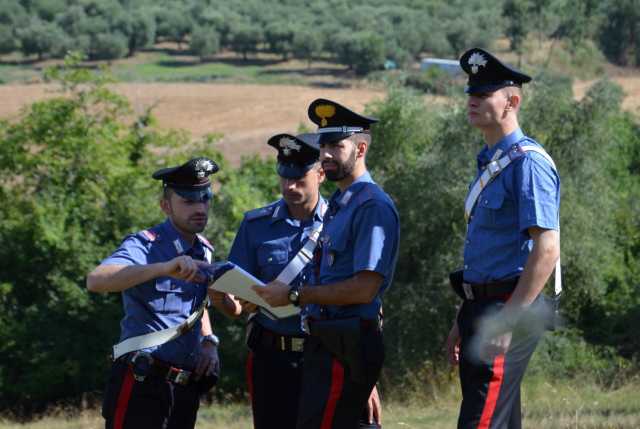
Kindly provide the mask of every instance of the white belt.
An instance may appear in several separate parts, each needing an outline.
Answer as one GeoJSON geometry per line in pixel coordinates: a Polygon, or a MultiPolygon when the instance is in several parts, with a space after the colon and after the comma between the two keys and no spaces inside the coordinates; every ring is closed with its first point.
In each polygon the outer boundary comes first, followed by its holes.
{"type": "Polygon", "coordinates": [[[113,361],[124,355],[131,352],[161,345],[176,338],[190,330],[202,316],[209,300],[207,296],[197,310],[193,313],[182,323],[174,327],[129,338],[113,346],[113,361]]]}

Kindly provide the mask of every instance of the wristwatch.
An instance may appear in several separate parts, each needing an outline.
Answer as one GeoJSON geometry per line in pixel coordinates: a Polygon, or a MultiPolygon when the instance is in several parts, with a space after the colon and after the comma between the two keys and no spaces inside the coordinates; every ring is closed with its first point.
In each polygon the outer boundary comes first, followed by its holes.
{"type": "Polygon", "coordinates": [[[214,346],[218,347],[220,343],[220,341],[218,337],[214,334],[210,334],[202,337],[201,342],[207,341],[211,342],[214,346]]]}
{"type": "Polygon", "coordinates": [[[301,306],[300,305],[300,296],[299,289],[296,287],[291,287],[291,288],[288,293],[288,299],[290,303],[297,307],[301,306]]]}

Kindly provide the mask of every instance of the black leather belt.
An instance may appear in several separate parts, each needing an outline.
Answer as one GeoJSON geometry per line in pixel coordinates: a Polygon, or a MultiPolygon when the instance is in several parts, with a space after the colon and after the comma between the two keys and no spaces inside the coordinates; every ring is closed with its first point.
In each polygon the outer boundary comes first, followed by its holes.
{"type": "Polygon", "coordinates": [[[174,367],[171,365],[155,358],[148,353],[144,352],[135,352],[124,356],[125,360],[132,367],[134,374],[134,378],[138,381],[143,381],[148,376],[164,379],[173,383],[185,386],[188,385],[191,380],[193,372],[174,367]]]}
{"type": "Polygon", "coordinates": [[[291,336],[282,335],[261,326],[259,326],[260,332],[257,339],[260,345],[268,348],[272,348],[284,352],[296,352],[298,353],[303,351],[304,338],[291,336]]]}
{"type": "Polygon", "coordinates": [[[491,299],[500,298],[507,299],[511,293],[515,290],[519,277],[514,278],[501,281],[483,283],[481,284],[464,282],[460,285],[454,285],[455,292],[463,299],[472,300],[491,299]]]}

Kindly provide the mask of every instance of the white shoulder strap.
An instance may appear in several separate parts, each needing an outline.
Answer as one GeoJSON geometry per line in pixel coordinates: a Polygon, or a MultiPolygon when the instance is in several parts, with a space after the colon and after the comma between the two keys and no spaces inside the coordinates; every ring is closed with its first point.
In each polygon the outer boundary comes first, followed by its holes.
{"type": "MultiPolygon", "coordinates": [[[[465,200],[465,218],[467,222],[471,219],[471,214],[483,189],[492,181],[513,161],[519,158],[528,151],[533,151],[540,154],[549,162],[553,169],[558,171],[553,160],[544,149],[538,146],[528,145],[524,146],[519,146],[519,150],[515,149],[510,150],[506,155],[500,158],[492,160],[487,166],[476,182],[474,183],[465,200]]],[[[558,258],[555,269],[554,290],[556,296],[560,295],[562,291],[561,270],[560,258],[558,258]]],[[[558,219],[558,228],[560,227],[558,219]]]]}
{"type": "MultiPolygon", "coordinates": [[[[121,356],[130,352],[161,345],[172,340],[189,331],[203,315],[205,310],[209,304],[209,298],[207,295],[201,304],[194,313],[191,314],[184,322],[177,326],[159,331],[149,333],[134,337],[129,338],[113,346],[113,361],[121,356]]],[[[212,252],[208,247],[204,246],[204,250],[205,260],[211,264],[212,259],[212,252]]]]}
{"type": "Polygon", "coordinates": [[[208,303],[208,298],[205,298],[202,303],[195,312],[190,315],[184,322],[174,327],[158,331],[129,338],[113,346],[113,360],[117,359],[121,356],[130,352],[136,351],[147,348],[158,346],[170,341],[189,331],[202,316],[208,303]]]}
{"type": "MultiPolygon", "coordinates": [[[[306,242],[294,257],[289,262],[278,276],[277,280],[285,284],[290,284],[295,279],[308,263],[312,261],[314,252],[317,245],[319,236],[323,228],[323,221],[317,221],[313,224],[312,229],[306,242]]],[[[322,200],[320,210],[323,217],[327,209],[327,206],[322,200]]]]}

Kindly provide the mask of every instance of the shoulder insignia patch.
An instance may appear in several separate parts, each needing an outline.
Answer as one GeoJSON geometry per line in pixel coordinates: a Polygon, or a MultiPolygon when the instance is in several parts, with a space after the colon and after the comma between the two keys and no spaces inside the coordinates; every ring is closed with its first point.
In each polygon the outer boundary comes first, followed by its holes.
{"type": "Polygon", "coordinates": [[[204,235],[198,233],[197,236],[202,243],[203,245],[207,247],[213,251],[214,247],[204,235]]]}
{"type": "Polygon", "coordinates": [[[141,235],[149,241],[151,242],[155,241],[158,236],[154,231],[150,230],[141,230],[139,234],[141,235]]]}
{"type": "Polygon", "coordinates": [[[273,204],[268,206],[256,209],[249,211],[245,214],[245,218],[249,221],[265,217],[271,216],[278,204],[273,204]]]}

